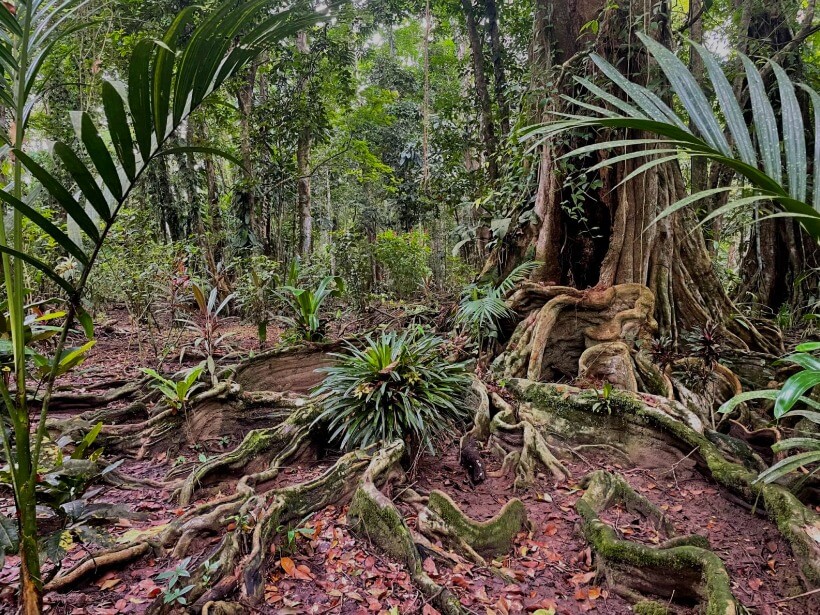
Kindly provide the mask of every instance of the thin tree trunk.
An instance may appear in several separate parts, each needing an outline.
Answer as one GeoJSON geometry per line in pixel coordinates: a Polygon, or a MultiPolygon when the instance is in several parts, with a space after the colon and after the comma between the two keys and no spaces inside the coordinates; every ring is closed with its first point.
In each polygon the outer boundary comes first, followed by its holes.
{"type": "Polygon", "coordinates": [[[499,123],[502,139],[510,134],[510,110],[506,90],[507,86],[503,56],[503,47],[501,41],[498,20],[498,12],[496,0],[485,0],[486,14],[490,39],[494,75],[495,97],[499,112],[499,123]]]}
{"type": "Polygon", "coordinates": [[[497,142],[492,112],[492,107],[485,67],[483,45],[476,21],[472,0],[461,0],[471,52],[475,90],[480,112],[481,132],[488,169],[488,177],[492,183],[498,178],[498,167],[496,158],[497,150],[497,142]]]}
{"type": "Polygon", "coordinates": [[[246,173],[240,181],[240,187],[236,194],[237,207],[239,222],[248,234],[252,241],[256,237],[257,225],[256,198],[253,184],[254,172],[254,164],[251,137],[251,117],[254,107],[254,92],[258,67],[258,63],[254,62],[249,68],[243,82],[238,89],[236,93],[240,119],[240,152],[243,165],[246,173]]]}
{"type": "MultiPolygon", "coordinates": [[[[310,160],[312,141],[312,133],[310,125],[306,123],[300,129],[297,142],[297,205],[299,217],[299,254],[305,259],[309,257],[312,251],[313,243],[313,220],[311,212],[311,193],[310,160]]],[[[296,46],[301,55],[310,53],[306,32],[301,32],[297,35],[296,46]]],[[[307,91],[307,82],[304,87],[307,91]]]]}

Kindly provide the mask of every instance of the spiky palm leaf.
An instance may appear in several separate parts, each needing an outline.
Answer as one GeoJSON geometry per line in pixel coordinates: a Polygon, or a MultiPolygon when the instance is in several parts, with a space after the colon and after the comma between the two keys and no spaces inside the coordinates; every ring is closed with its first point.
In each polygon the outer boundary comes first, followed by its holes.
{"type": "Polygon", "coordinates": [[[528,277],[541,264],[535,261],[529,261],[519,265],[508,274],[502,281],[483,285],[471,284],[464,290],[456,315],[456,324],[467,326],[476,337],[480,347],[483,346],[483,340],[496,334],[499,324],[505,319],[512,318],[515,314],[507,304],[506,297],[516,285],[528,277]]]}
{"type": "MultiPolygon", "coordinates": [[[[0,191],[0,200],[33,222],[85,268],[84,274],[73,284],[59,276],[48,263],[2,242],[0,251],[27,263],[53,279],[75,302],[84,285],[88,271],[121,207],[150,163],[159,156],[194,151],[228,155],[209,147],[168,148],[166,143],[171,135],[206,98],[270,45],[316,22],[320,16],[316,12],[293,9],[271,12],[271,0],[227,0],[202,18],[184,44],[180,44],[181,33],[196,20],[198,7],[188,6],[179,13],[161,41],[147,39],[137,43],[130,58],[127,84],[113,80],[103,81],[102,97],[105,122],[100,128],[88,112],[72,113],[76,135],[85,150],[84,155],[63,142],[54,143],[53,154],[73,181],[66,185],[20,148],[11,148],[11,152],[57,203],[71,221],[82,231],[83,241],[78,243],[24,199],[7,188],[0,191]]],[[[22,29],[15,16],[0,2],[0,23],[6,30],[22,29]]],[[[41,6],[41,2],[31,0],[32,5],[41,6]]],[[[1,96],[9,93],[0,87],[1,96]]]]}
{"type": "MultiPolygon", "coordinates": [[[[694,127],[690,129],[687,117],[680,115],[648,88],[630,81],[600,55],[589,56],[606,78],[622,90],[628,100],[622,100],[581,76],[574,79],[598,104],[593,104],[568,96],[563,97],[571,106],[588,111],[588,115],[558,113],[555,120],[532,128],[523,138],[536,138],[541,142],[568,131],[584,127],[622,129],[646,132],[664,138],[627,138],[586,145],[565,155],[572,156],[602,150],[624,149],[624,153],[607,159],[587,170],[593,172],[603,167],[633,159],[650,158],[624,178],[624,182],[684,154],[694,157],[704,157],[734,170],[747,181],[755,194],[733,200],[711,212],[702,222],[755,202],[768,201],[779,206],[783,212],[774,215],[795,216],[815,240],[820,240],[820,95],[806,84],[796,84],[809,95],[815,119],[812,182],[808,181],[807,147],[803,121],[793,83],[777,62],[768,62],[777,80],[781,121],[780,129],[761,74],[750,59],[741,54],[753,121],[747,126],[743,108],[717,58],[702,46],[689,40],[689,45],[703,60],[711,90],[715,93],[723,120],[719,117],[704,90],[682,61],[657,41],[639,33],[640,38],[663,72],[694,127]]],[[[696,192],[662,211],[655,221],[700,200],[724,192],[732,192],[732,186],[696,192]]]]}

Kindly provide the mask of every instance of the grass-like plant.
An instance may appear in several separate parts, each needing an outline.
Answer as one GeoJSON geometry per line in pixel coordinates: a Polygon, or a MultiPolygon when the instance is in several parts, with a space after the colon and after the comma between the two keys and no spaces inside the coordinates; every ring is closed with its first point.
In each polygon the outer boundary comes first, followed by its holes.
{"type": "Polygon", "coordinates": [[[436,441],[466,419],[466,410],[462,402],[471,381],[464,364],[449,362],[442,352],[443,339],[424,332],[419,328],[400,333],[386,332],[375,338],[367,335],[363,349],[348,344],[348,354],[334,354],[338,362],[333,366],[321,369],[328,375],[313,393],[316,397],[326,395],[323,411],[316,422],[328,424],[331,442],[338,442],[345,451],[367,446],[375,442],[399,439],[409,440],[413,446],[426,448],[433,453],[436,441]]]}

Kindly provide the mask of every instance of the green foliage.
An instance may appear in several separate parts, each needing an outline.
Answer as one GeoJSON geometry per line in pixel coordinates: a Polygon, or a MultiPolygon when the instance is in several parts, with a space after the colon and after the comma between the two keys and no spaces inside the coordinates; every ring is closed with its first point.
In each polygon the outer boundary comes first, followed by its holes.
{"type": "Polygon", "coordinates": [[[431,251],[428,235],[422,229],[416,229],[407,233],[397,233],[392,230],[384,231],[377,236],[373,249],[377,261],[386,273],[388,289],[398,297],[406,298],[419,291],[431,273],[429,266],[431,251]]]}
{"type": "Polygon", "coordinates": [[[538,267],[539,263],[531,261],[520,264],[500,282],[486,282],[482,284],[474,283],[467,286],[463,291],[456,317],[456,324],[465,327],[481,350],[488,339],[497,339],[501,322],[515,316],[514,312],[507,306],[506,297],[518,283],[524,280],[538,267]]]}
{"type": "Polygon", "coordinates": [[[290,266],[287,283],[278,290],[277,294],[289,308],[292,315],[284,320],[292,325],[304,340],[313,341],[321,341],[324,337],[324,325],[320,318],[320,311],[327,298],[340,296],[344,289],[344,282],[340,277],[328,276],[321,280],[316,288],[299,288],[293,285],[298,279],[298,265],[295,260],[290,266]]]}
{"type": "Polygon", "coordinates": [[[181,579],[189,579],[191,575],[188,569],[191,560],[190,556],[181,561],[172,569],[164,572],[157,575],[157,580],[167,580],[168,583],[166,588],[163,592],[163,604],[172,604],[187,605],[187,600],[184,595],[196,587],[192,584],[181,586],[181,579]]]}
{"type": "Polygon", "coordinates": [[[183,379],[176,382],[166,378],[153,369],[147,368],[141,368],[141,371],[152,378],[152,386],[163,394],[167,404],[176,411],[185,410],[188,402],[191,396],[203,384],[196,382],[204,370],[204,365],[199,365],[189,370],[183,379]]]}
{"type": "Polygon", "coordinates": [[[248,260],[241,264],[243,272],[238,281],[236,292],[237,303],[244,317],[254,323],[257,327],[257,333],[260,347],[264,347],[267,340],[267,327],[270,321],[272,312],[275,306],[277,277],[278,263],[262,255],[253,255],[248,260]]]}
{"type": "Polygon", "coordinates": [[[332,233],[332,254],[337,274],[345,281],[345,297],[350,300],[359,308],[363,308],[369,295],[373,288],[373,249],[362,234],[349,230],[344,230],[332,233]]]}
{"type": "Polygon", "coordinates": [[[327,375],[313,393],[318,399],[327,394],[323,401],[323,410],[316,423],[328,424],[331,442],[338,442],[343,449],[349,450],[367,446],[375,442],[408,439],[415,445],[434,451],[434,443],[464,421],[468,415],[462,401],[471,381],[463,363],[452,363],[442,354],[443,339],[425,333],[420,327],[400,333],[386,332],[375,338],[367,336],[362,349],[349,344],[347,354],[336,354],[337,365],[320,370],[327,375]]]}
{"type": "MultiPolygon", "coordinates": [[[[627,181],[684,153],[691,157],[703,157],[723,165],[740,175],[751,186],[753,194],[732,199],[703,218],[701,224],[754,203],[767,202],[779,205],[783,215],[795,217],[815,240],[820,240],[820,150],[815,150],[812,182],[808,182],[807,141],[820,142],[820,94],[805,84],[797,84],[807,95],[815,112],[815,131],[806,130],[793,83],[782,67],[773,61],[768,63],[776,79],[782,125],[782,143],[777,120],[760,72],[747,56],[738,54],[743,63],[751,107],[751,127],[746,120],[741,103],[716,57],[699,44],[689,41],[692,51],[702,57],[710,87],[719,102],[720,116],[702,87],[683,62],[664,46],[640,32],[640,38],[665,75],[688,117],[683,117],[647,88],[630,81],[601,56],[593,53],[590,57],[599,70],[626,94],[633,104],[621,100],[582,77],[575,76],[576,82],[592,96],[594,104],[571,98],[569,102],[587,111],[588,115],[559,114],[561,118],[531,130],[530,135],[545,139],[585,127],[628,129],[650,133],[656,138],[630,138],[595,143],[575,149],[564,157],[582,156],[590,152],[624,148],[627,153],[607,158],[586,170],[590,174],[606,166],[633,159],[650,158],[622,180],[627,181]],[[659,148],[657,136],[663,137],[659,148]]],[[[658,216],[658,220],[700,200],[736,190],[735,185],[696,192],[671,205],[658,216]]]]}
{"type": "MultiPolygon", "coordinates": [[[[784,358],[782,361],[800,366],[801,370],[788,378],[780,389],[769,389],[745,392],[732,398],[720,407],[719,412],[726,414],[732,412],[739,404],[754,400],[774,400],[774,419],[779,421],[787,417],[804,418],[815,424],[820,424],[820,403],[806,395],[820,384],[820,360],[813,354],[820,350],[820,342],[810,342],[796,346],[796,352],[784,358]]],[[[814,437],[794,437],[776,443],[772,448],[775,453],[787,450],[800,449],[804,452],[783,459],[760,474],[758,480],[768,483],[778,480],[800,468],[817,464],[820,460],[820,439],[814,437]]]]}
{"type": "Polygon", "coordinates": [[[612,399],[612,393],[614,388],[611,382],[604,382],[602,389],[599,391],[595,389],[596,399],[592,406],[592,410],[595,412],[600,412],[605,411],[610,415],[612,412],[612,407],[611,403],[612,399]]]}
{"type": "MultiPolygon", "coordinates": [[[[217,304],[219,290],[215,287],[210,290],[207,299],[203,290],[197,283],[191,283],[191,291],[195,301],[196,309],[192,311],[192,317],[180,319],[185,325],[187,329],[195,334],[193,348],[199,350],[204,354],[206,363],[213,385],[217,384],[215,356],[220,350],[225,340],[230,337],[231,333],[221,333],[227,318],[222,315],[230,302],[234,297],[234,292],[217,304]]],[[[185,345],[180,352],[180,360],[183,360],[185,354],[189,347],[185,345]]]]}

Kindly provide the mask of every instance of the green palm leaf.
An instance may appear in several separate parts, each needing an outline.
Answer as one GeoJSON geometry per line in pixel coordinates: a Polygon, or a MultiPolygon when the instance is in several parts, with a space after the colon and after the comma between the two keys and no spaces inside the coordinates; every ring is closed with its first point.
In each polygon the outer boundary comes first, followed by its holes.
{"type": "MultiPolygon", "coordinates": [[[[563,98],[576,108],[592,111],[591,115],[556,113],[553,121],[528,129],[522,138],[542,142],[579,127],[621,129],[645,132],[664,138],[661,152],[667,153],[666,146],[689,156],[701,156],[729,167],[741,176],[762,200],[772,201],[787,215],[794,216],[815,239],[820,241],[820,96],[806,85],[798,84],[809,96],[814,116],[814,175],[811,187],[807,179],[807,148],[802,115],[795,93],[795,85],[782,67],[770,61],[771,68],[777,80],[782,138],[778,127],[778,120],[759,71],[750,59],[738,53],[744,68],[753,121],[752,126],[757,143],[756,150],[742,111],[742,106],[715,56],[696,43],[688,42],[703,59],[709,83],[702,88],[686,66],[670,51],[642,33],[641,38],[651,56],[656,60],[686,112],[686,116],[677,114],[647,88],[628,79],[602,57],[592,53],[591,59],[607,78],[625,94],[630,102],[623,101],[585,79],[575,79],[588,95],[583,101],[570,97],[563,98]],[[723,123],[714,112],[705,88],[714,92],[722,112],[723,123]],[[732,144],[726,140],[725,133],[732,136],[732,144]],[[687,124],[687,119],[695,127],[691,131],[687,124]]],[[[613,164],[643,155],[654,156],[658,154],[645,138],[616,140],[628,153],[609,161],[613,164]]],[[[672,205],[663,211],[654,222],[708,195],[700,193],[672,205]]],[[[672,158],[650,160],[629,175],[631,179],[672,158]]],[[[574,156],[606,149],[606,145],[599,143],[580,147],[567,155],[574,156]]],[[[747,196],[727,203],[728,210],[756,202],[747,196]]],[[[595,166],[596,171],[607,164],[603,161],[595,166]]]]}
{"type": "MultiPolygon", "coordinates": [[[[89,265],[120,207],[152,160],[163,155],[197,152],[219,154],[238,162],[231,154],[209,147],[163,148],[168,137],[213,90],[233,75],[271,44],[314,22],[320,17],[318,13],[289,10],[269,15],[270,0],[247,2],[228,0],[203,19],[183,49],[175,51],[181,29],[193,19],[197,9],[190,7],[181,12],[160,42],[145,40],[135,45],[129,66],[127,95],[117,81],[105,81],[102,90],[106,130],[111,136],[112,152],[101,136],[102,132],[89,113],[76,113],[74,119],[77,135],[85,151],[85,156],[61,141],[54,145],[54,154],[71,177],[72,185],[65,184],[24,152],[17,149],[12,150],[25,167],[90,240],[90,252],[86,253],[56,226],[18,199],[0,197],[38,226],[85,266],[89,265]],[[104,226],[100,229],[82,207],[81,200],[86,200],[100,216],[104,226]],[[93,172],[81,161],[84,157],[91,161],[93,172]]],[[[14,17],[0,13],[0,23],[14,17]]],[[[37,268],[42,270],[45,264],[38,260],[37,268]]],[[[84,284],[85,275],[77,286],[84,284]]]]}

